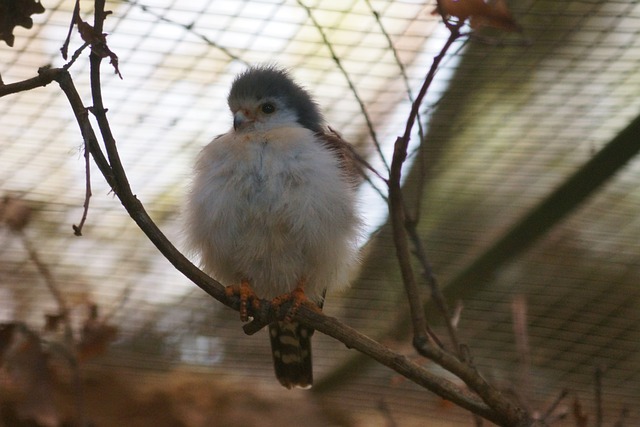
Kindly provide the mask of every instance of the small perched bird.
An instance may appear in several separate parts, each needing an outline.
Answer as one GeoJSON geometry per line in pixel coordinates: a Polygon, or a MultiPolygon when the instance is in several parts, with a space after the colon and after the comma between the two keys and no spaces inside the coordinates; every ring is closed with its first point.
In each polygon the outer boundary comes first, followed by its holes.
{"type": "MultiPolygon", "coordinates": [[[[294,308],[310,300],[321,306],[325,290],[347,285],[350,272],[357,262],[360,219],[356,207],[357,170],[348,144],[327,128],[318,106],[306,90],[293,81],[287,71],[271,66],[251,67],[236,77],[228,97],[228,105],[233,116],[233,127],[226,133],[217,137],[203,149],[197,160],[195,178],[187,205],[187,230],[191,247],[201,254],[203,269],[242,298],[240,313],[242,321],[248,320],[247,301],[257,301],[257,297],[272,298],[275,305],[292,299],[294,308]]],[[[284,319],[268,326],[276,376],[283,386],[307,388],[312,385],[311,342],[312,331],[295,322],[293,312],[284,319]]]]}

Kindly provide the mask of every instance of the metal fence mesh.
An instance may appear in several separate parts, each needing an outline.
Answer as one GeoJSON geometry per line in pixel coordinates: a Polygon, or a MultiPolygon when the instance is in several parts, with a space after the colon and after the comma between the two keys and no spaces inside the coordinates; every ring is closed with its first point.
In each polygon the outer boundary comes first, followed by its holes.
{"type": "MultiPolygon", "coordinates": [[[[189,184],[193,160],[201,146],[231,126],[225,98],[234,75],[252,63],[277,63],[284,66],[315,95],[330,124],[366,153],[379,170],[385,170],[375,151],[359,101],[365,106],[386,157],[403,129],[411,105],[397,58],[403,63],[409,88],[415,93],[448,34],[429,1],[292,1],[206,0],[190,1],[108,1],[107,43],[118,56],[122,80],[105,63],[103,93],[123,161],[136,194],[166,234],[181,247],[181,204],[189,184]]],[[[636,1],[567,1],[523,0],[509,2],[524,34],[489,33],[459,41],[440,70],[421,118],[427,135],[424,148],[414,147],[414,158],[428,166],[422,172],[415,166],[406,182],[426,181],[420,227],[435,271],[444,285],[609,141],[640,112],[640,4],[636,1]]],[[[125,213],[94,166],[91,172],[93,195],[83,238],[73,236],[71,225],[79,223],[84,199],[85,173],[82,140],[73,116],[59,88],[54,85],[0,99],[0,193],[27,201],[35,213],[24,233],[66,297],[79,327],[91,302],[118,328],[118,339],[91,365],[125,368],[164,370],[183,365],[213,370],[218,376],[273,383],[266,336],[243,336],[236,313],[223,309],[190,284],[165,261],[125,213]]],[[[639,162],[633,160],[521,256],[503,266],[480,290],[458,296],[465,302],[459,328],[482,370],[538,407],[544,407],[566,386],[586,408],[591,405],[595,367],[605,369],[603,390],[611,426],[625,407],[629,426],[640,419],[635,403],[640,392],[640,288],[639,162]],[[519,294],[526,299],[531,368],[524,374],[513,331],[512,303],[519,294]]],[[[459,425],[471,424],[469,417],[380,367],[359,365],[337,385],[328,385],[323,398],[363,423],[384,422],[385,410],[408,425],[438,420],[459,425]]],[[[407,306],[393,261],[393,250],[384,227],[370,246],[360,277],[345,295],[330,297],[326,311],[374,336],[381,336],[407,306]]],[[[0,228],[0,321],[23,321],[36,331],[58,307],[21,237],[0,228]]],[[[50,0],[32,29],[17,28],[14,48],[0,44],[0,73],[5,84],[34,76],[39,66],[64,64],[59,51],[69,27],[74,2],[50,0]]],[[[315,334],[315,365],[318,378],[328,377],[353,355],[338,343],[315,334]]],[[[372,230],[384,221],[384,203],[374,191],[364,188],[362,206],[372,230]]],[[[86,51],[70,69],[86,105],[90,105],[86,51]]],[[[414,355],[408,343],[386,335],[387,344],[414,355]]],[[[81,1],[82,17],[91,17],[92,1],[81,1]]],[[[83,43],[77,34],[72,37],[71,52],[83,43]]]]}

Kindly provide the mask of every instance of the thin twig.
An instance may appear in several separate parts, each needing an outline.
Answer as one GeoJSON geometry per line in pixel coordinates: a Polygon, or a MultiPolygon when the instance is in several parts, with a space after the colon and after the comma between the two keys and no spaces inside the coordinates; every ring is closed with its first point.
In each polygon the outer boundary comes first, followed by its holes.
{"type": "MultiPolygon", "coordinates": [[[[399,68],[408,98],[412,105],[415,101],[404,64],[401,59],[391,37],[384,26],[381,20],[380,15],[373,7],[370,0],[365,0],[374,17],[382,33],[386,39],[390,50],[393,53],[394,59],[399,68]]],[[[419,140],[424,142],[424,131],[422,123],[420,119],[420,115],[418,110],[417,120],[419,140]]],[[[419,209],[414,215],[419,216],[419,209]]]]}
{"type": "Polygon", "coordinates": [[[410,254],[407,233],[405,226],[407,219],[401,186],[402,168],[407,156],[407,149],[415,121],[423,99],[434,78],[436,72],[440,63],[445,56],[448,50],[459,37],[459,32],[452,31],[441,51],[434,59],[431,67],[426,76],[420,91],[412,106],[405,129],[404,135],[397,138],[394,148],[389,180],[389,206],[390,218],[393,230],[393,239],[404,285],[408,300],[413,328],[414,342],[422,342],[426,332],[426,322],[418,288],[410,261],[410,254]]]}
{"type": "MultiPolygon", "coordinates": [[[[381,20],[380,15],[373,7],[370,0],[365,0],[365,2],[371,11],[381,32],[387,41],[388,46],[390,51],[393,53],[394,59],[399,68],[409,100],[413,104],[414,98],[404,64],[401,59],[391,37],[384,26],[381,20]]],[[[421,141],[424,139],[424,132],[423,127],[418,114],[418,134],[421,141]]]]}
{"type": "Polygon", "coordinates": [[[57,303],[59,312],[66,324],[68,321],[67,317],[68,313],[68,307],[62,293],[59,288],[58,284],[46,263],[42,261],[35,247],[34,247],[22,229],[16,231],[20,237],[30,259],[44,280],[45,284],[57,303]]]}
{"type": "Polygon", "coordinates": [[[375,148],[387,172],[390,170],[389,166],[384,156],[372,121],[368,113],[367,109],[354,84],[329,40],[323,28],[316,19],[312,12],[311,8],[305,5],[301,0],[297,0],[297,3],[306,11],[309,18],[318,31],[325,45],[330,51],[332,58],[343,75],[360,108],[364,118],[375,148]]]}
{"type": "Polygon", "coordinates": [[[511,307],[512,311],[514,339],[519,360],[519,374],[517,380],[518,385],[517,390],[520,401],[524,403],[527,408],[530,408],[531,400],[530,396],[531,386],[531,355],[527,325],[528,321],[526,298],[522,295],[517,295],[513,298],[511,307]]]}
{"type": "MultiPolygon", "coordinates": [[[[424,184],[424,180],[420,180],[420,187],[417,192],[417,201],[416,208],[411,217],[407,214],[405,225],[415,248],[415,254],[423,268],[423,274],[431,290],[432,297],[444,317],[450,339],[456,352],[459,352],[459,341],[452,323],[452,317],[442,294],[427,257],[421,240],[417,232],[417,223],[420,216],[420,205],[421,195],[424,184]]],[[[415,102],[403,62],[401,60],[398,52],[390,36],[386,30],[381,20],[378,12],[374,10],[370,0],[365,0],[368,6],[375,18],[382,33],[386,38],[389,48],[392,52],[401,74],[407,93],[409,99],[412,104],[415,102]]],[[[424,131],[420,117],[419,108],[416,117],[419,140],[423,143],[425,138],[424,131]]],[[[405,212],[409,211],[405,205],[405,212]]]]}
{"type": "Polygon", "coordinates": [[[55,80],[62,70],[57,68],[43,67],[38,70],[38,75],[34,77],[22,81],[6,84],[0,84],[0,97],[34,89],[40,87],[46,86],[55,80]]]}
{"type": "Polygon", "coordinates": [[[102,323],[109,323],[112,318],[117,314],[120,309],[125,306],[128,301],[133,291],[133,286],[128,284],[122,291],[118,297],[115,302],[110,308],[108,312],[102,316],[102,323]]]}
{"type": "MultiPolygon", "coordinates": [[[[211,296],[229,306],[237,309],[240,301],[227,297],[223,286],[193,265],[187,258],[176,249],[151,219],[142,204],[132,192],[117,149],[115,140],[112,134],[103,103],[102,96],[100,74],[100,67],[102,59],[99,55],[91,54],[90,59],[90,75],[93,106],[91,110],[97,121],[107,153],[109,173],[107,177],[114,192],[131,217],[172,264],[211,296]]],[[[97,32],[102,32],[104,20],[106,16],[104,9],[105,0],[95,0],[95,28],[97,32]]],[[[92,156],[105,159],[98,144],[89,144],[92,156]]],[[[85,125],[91,126],[87,117],[76,116],[77,119],[82,121],[81,128],[85,125]]]]}
{"type": "Polygon", "coordinates": [[[430,263],[427,257],[422,240],[418,234],[417,230],[416,223],[407,221],[406,227],[409,237],[413,243],[415,251],[415,256],[422,265],[423,275],[431,291],[431,296],[442,316],[445,323],[448,334],[455,353],[460,356],[460,344],[454,323],[454,317],[449,309],[437,279],[434,274],[430,263]]]}
{"type": "Polygon", "coordinates": [[[56,79],[67,98],[72,108],[83,138],[86,142],[92,156],[104,178],[119,198],[129,214],[151,241],[172,264],[188,278],[198,285],[201,289],[217,300],[230,307],[239,306],[239,301],[230,300],[226,297],[223,286],[200,270],[176,249],[151,219],[142,205],[132,193],[116,192],[117,183],[126,179],[126,175],[122,175],[124,170],[114,170],[102,152],[95,133],[89,120],[87,108],[83,105],[82,100],[67,70],[59,69],[60,73],[56,75],[56,79]]]}
{"type": "Polygon", "coordinates": [[[550,424],[553,415],[556,410],[561,402],[567,397],[569,393],[567,389],[563,389],[546,411],[542,417],[541,421],[546,424],[550,424]]]}
{"type": "Polygon", "coordinates": [[[603,409],[602,386],[603,368],[599,366],[595,367],[594,375],[595,397],[596,416],[595,427],[602,427],[603,423],[603,409]]]}
{"type": "Polygon", "coordinates": [[[115,182],[112,169],[101,150],[99,143],[88,117],[88,110],[83,104],[83,102],[74,84],[68,71],[60,69],[61,73],[56,76],[56,80],[65,94],[68,100],[80,129],[83,140],[88,148],[95,162],[108,184],[113,189],[115,186],[115,182]]]}
{"type": "MultiPolygon", "coordinates": [[[[373,182],[372,178],[364,171],[364,167],[359,167],[360,174],[364,180],[382,200],[386,203],[388,203],[388,198],[386,194],[379,188],[373,182]]],[[[388,181],[376,172],[375,175],[380,178],[386,183],[388,181]]]]}
{"type": "Polygon", "coordinates": [[[464,363],[436,346],[431,345],[425,333],[426,323],[422,306],[418,298],[419,294],[410,262],[410,253],[408,247],[407,231],[405,227],[406,217],[401,187],[402,166],[407,156],[407,149],[415,121],[422,101],[434,78],[439,65],[449,49],[460,36],[459,26],[450,27],[451,33],[440,52],[434,59],[433,63],[413,104],[405,129],[404,135],[397,138],[394,149],[389,182],[389,208],[393,231],[393,238],[410,309],[414,335],[413,340],[414,346],[420,354],[434,361],[457,375],[491,407],[502,417],[499,424],[506,425],[523,425],[529,422],[529,416],[523,409],[515,405],[497,390],[489,385],[471,364],[464,363]]]}
{"type": "Polygon", "coordinates": [[[73,29],[77,22],[80,15],[80,0],[76,0],[68,32],[64,42],[60,50],[62,55],[63,59],[67,59],[69,45],[73,29]]]}
{"type": "MultiPolygon", "coordinates": [[[[143,206],[133,194],[116,193],[131,216],[141,229],[160,251],[175,267],[207,293],[219,301],[233,308],[236,302],[226,298],[223,286],[211,278],[195,266],[175,248],[158,228],[145,211],[143,206]]],[[[89,120],[87,108],[83,104],[82,100],[67,70],[57,69],[56,79],[67,98],[71,106],[82,135],[98,168],[111,188],[115,191],[117,181],[122,181],[121,176],[116,179],[117,175],[102,152],[95,133],[89,120]]],[[[117,171],[120,175],[124,171],[117,171]]]]}
{"type": "Polygon", "coordinates": [[[418,352],[425,357],[433,361],[460,378],[468,387],[479,395],[483,401],[499,415],[501,421],[497,424],[508,426],[513,426],[530,425],[531,420],[528,414],[520,407],[515,405],[500,392],[489,384],[478,372],[472,363],[462,362],[456,357],[436,346],[432,345],[426,340],[418,341],[414,339],[414,345],[418,352]]]}
{"type": "Polygon", "coordinates": [[[64,335],[65,343],[69,348],[73,348],[73,333],[70,319],[69,318],[69,308],[61,290],[54,276],[45,262],[40,257],[36,248],[31,243],[24,230],[18,230],[15,232],[19,235],[32,263],[36,266],[36,268],[44,280],[46,286],[56,302],[59,314],[64,326],[64,335]]]}
{"type": "Polygon", "coordinates": [[[409,248],[407,234],[404,227],[405,217],[404,202],[400,186],[400,177],[401,161],[399,161],[399,152],[396,147],[393,158],[389,183],[389,209],[393,232],[393,240],[396,251],[396,257],[398,261],[403,282],[409,305],[411,321],[412,321],[414,341],[425,338],[427,326],[421,300],[410,259],[411,255],[409,248]]]}
{"type": "MultiPolygon", "coordinates": [[[[350,153],[349,154],[353,159],[357,167],[358,172],[362,177],[383,200],[387,203],[387,196],[374,184],[372,179],[366,171],[368,171],[386,184],[388,180],[384,177],[364,158],[358,153],[353,145],[345,143],[341,146],[350,153]]],[[[329,126],[328,128],[330,133],[338,139],[343,140],[342,136],[339,133],[329,126]]]]}
{"type": "MultiPolygon", "coordinates": [[[[449,49],[460,36],[459,27],[450,27],[450,35],[439,53],[434,59],[416,99],[414,101],[406,125],[404,135],[397,138],[394,149],[389,181],[389,206],[390,218],[392,225],[394,242],[407,297],[409,302],[410,314],[413,326],[414,344],[423,340],[427,327],[417,286],[410,261],[410,252],[408,246],[407,225],[411,223],[407,215],[401,187],[402,169],[407,156],[407,151],[414,123],[419,115],[419,110],[427,91],[430,86],[441,63],[449,49]]],[[[444,303],[441,308],[445,314],[449,330],[457,352],[459,351],[458,342],[452,330],[451,319],[444,303]]],[[[420,256],[421,260],[427,261],[426,256],[420,256]]]]}
{"type": "Polygon", "coordinates": [[[384,398],[380,400],[378,404],[378,408],[382,414],[383,417],[386,421],[386,427],[398,427],[398,425],[393,416],[390,409],[388,404],[387,403],[384,399],[384,398]]]}
{"type": "MultiPolygon", "coordinates": [[[[391,37],[384,26],[380,17],[380,15],[373,7],[370,0],[365,0],[366,3],[374,17],[382,34],[383,34],[386,40],[390,51],[393,53],[394,59],[400,71],[400,74],[404,83],[408,99],[412,105],[414,101],[414,98],[404,64],[401,59],[391,37]]],[[[424,131],[422,122],[419,113],[417,119],[419,141],[424,142],[424,131]]],[[[416,219],[420,214],[420,198],[417,197],[416,210],[413,214],[416,219]]],[[[422,194],[422,189],[420,188],[416,194],[422,194]]],[[[419,185],[423,187],[422,180],[419,185]]],[[[409,211],[406,208],[405,206],[405,211],[409,211]]],[[[389,201],[385,198],[387,202],[389,201]]]]}
{"type": "Polygon", "coordinates": [[[161,21],[180,27],[204,41],[207,44],[223,53],[228,57],[233,60],[248,66],[249,62],[241,58],[226,48],[212,41],[209,37],[194,30],[193,24],[183,24],[168,18],[156,12],[149,6],[141,4],[139,2],[131,0],[123,0],[124,2],[137,7],[146,13],[156,18],[161,21]]]}
{"type": "Polygon", "coordinates": [[[90,199],[92,195],[91,185],[90,162],[90,154],[86,140],[83,145],[84,156],[85,160],[85,199],[83,205],[83,213],[79,225],[72,224],[72,227],[74,231],[74,235],[78,236],[82,236],[82,229],[86,220],[88,215],[89,205],[90,199]]]}
{"type": "MultiPolygon", "coordinates": [[[[349,348],[353,348],[371,357],[380,363],[394,370],[406,378],[444,398],[495,423],[503,425],[518,425],[522,420],[509,424],[504,422],[504,416],[483,403],[478,402],[476,397],[471,395],[466,391],[454,385],[447,380],[432,373],[428,370],[411,361],[408,357],[396,353],[354,329],[342,323],[338,320],[320,313],[305,306],[301,306],[296,319],[318,331],[334,338],[345,344],[349,348]]],[[[437,350],[433,353],[461,369],[451,371],[457,375],[462,371],[470,372],[469,368],[434,347],[429,347],[437,350]]]]}
{"type": "MultiPolygon", "coordinates": [[[[104,107],[102,95],[102,89],[100,79],[100,65],[102,61],[102,56],[93,52],[90,55],[90,76],[93,105],[90,110],[96,118],[98,125],[106,150],[108,160],[112,170],[116,171],[123,170],[123,168],[119,154],[116,148],[116,144],[106,117],[106,111],[104,107]]],[[[96,0],[94,14],[94,29],[97,34],[102,34],[104,24],[107,14],[104,8],[105,4],[105,0],[96,0]]],[[[114,172],[114,190],[117,195],[121,191],[131,194],[131,189],[127,180],[114,172]]]]}
{"type": "Polygon", "coordinates": [[[445,9],[441,3],[444,0],[436,0],[436,9],[446,27],[452,32],[459,32],[460,28],[463,26],[464,22],[463,20],[459,20],[455,22],[452,22],[451,17],[447,15],[445,9]]]}
{"type": "Polygon", "coordinates": [[[75,62],[79,57],[82,52],[90,45],[88,42],[86,42],[78,48],[74,53],[71,58],[62,68],[66,70],[68,70],[75,62]]]}

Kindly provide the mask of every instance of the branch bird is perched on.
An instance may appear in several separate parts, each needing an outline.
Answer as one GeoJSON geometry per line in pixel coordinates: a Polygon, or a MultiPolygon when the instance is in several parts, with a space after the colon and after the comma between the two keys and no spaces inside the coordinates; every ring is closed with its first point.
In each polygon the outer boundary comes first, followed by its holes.
{"type": "Polygon", "coordinates": [[[284,320],[271,324],[269,330],[276,376],[285,387],[310,387],[313,381],[310,340],[312,332],[294,321],[296,307],[309,299],[321,305],[324,292],[347,284],[350,271],[357,261],[357,241],[360,223],[355,204],[356,170],[346,143],[335,134],[328,131],[318,107],[309,94],[292,80],[286,71],[273,67],[253,67],[236,77],[228,97],[228,104],[233,116],[233,128],[215,139],[203,149],[197,161],[195,181],[188,201],[188,232],[191,246],[201,253],[203,268],[241,298],[241,320],[246,321],[248,317],[247,302],[257,301],[257,296],[273,299],[275,305],[293,299],[293,309],[284,320]]]}

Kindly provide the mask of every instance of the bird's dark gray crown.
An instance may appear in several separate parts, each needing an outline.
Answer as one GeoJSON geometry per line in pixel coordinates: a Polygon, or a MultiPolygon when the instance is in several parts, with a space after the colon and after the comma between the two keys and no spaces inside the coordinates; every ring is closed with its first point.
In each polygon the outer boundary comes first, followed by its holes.
{"type": "Polygon", "coordinates": [[[295,111],[298,118],[298,122],[304,127],[316,132],[322,132],[324,121],[318,106],[309,93],[295,82],[286,70],[271,66],[259,66],[250,68],[237,76],[232,85],[228,98],[229,107],[243,99],[253,99],[258,100],[272,98],[284,103],[286,107],[295,111]]]}

